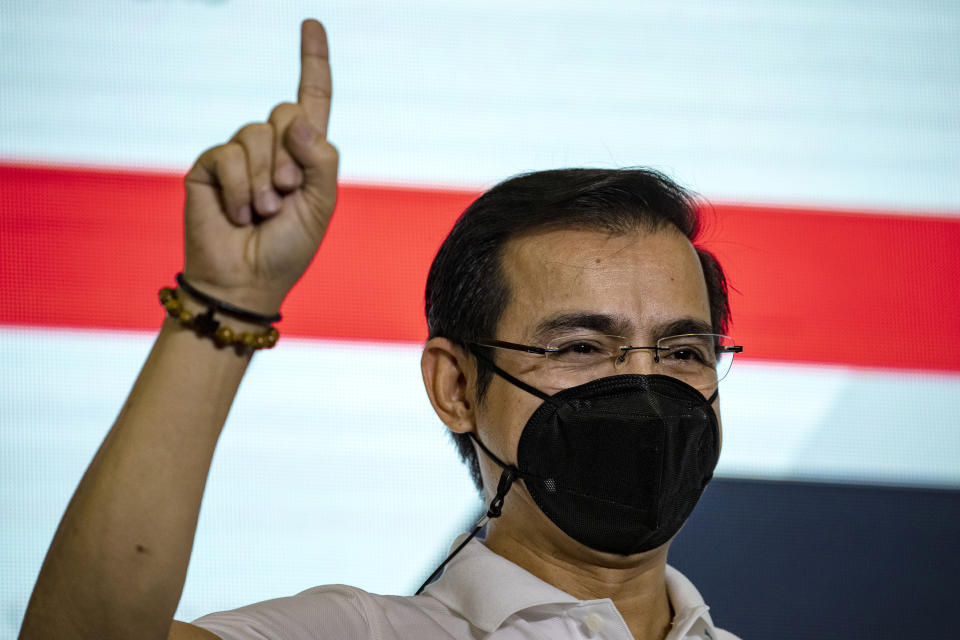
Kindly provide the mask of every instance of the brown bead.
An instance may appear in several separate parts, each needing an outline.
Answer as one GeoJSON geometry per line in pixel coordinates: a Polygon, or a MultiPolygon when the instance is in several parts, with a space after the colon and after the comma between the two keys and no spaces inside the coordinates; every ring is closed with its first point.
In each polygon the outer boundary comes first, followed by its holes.
{"type": "Polygon", "coordinates": [[[171,298],[164,303],[164,306],[168,312],[172,315],[178,315],[182,309],[182,303],[175,298],[171,298]]]}
{"type": "Polygon", "coordinates": [[[174,298],[174,294],[173,290],[167,287],[165,287],[160,290],[159,295],[161,303],[166,304],[167,301],[174,298]]]}
{"type": "Polygon", "coordinates": [[[255,349],[262,349],[266,347],[266,339],[267,339],[265,334],[261,334],[256,336],[255,343],[255,349]]]}
{"type": "Polygon", "coordinates": [[[186,324],[190,324],[193,319],[193,314],[189,311],[184,309],[179,312],[178,317],[181,323],[186,324]]]}
{"type": "Polygon", "coordinates": [[[266,348],[273,348],[276,344],[279,337],[279,333],[275,329],[271,329],[271,330],[266,336],[266,348]]]}
{"type": "Polygon", "coordinates": [[[216,335],[221,344],[229,344],[233,342],[234,338],[234,333],[229,327],[225,326],[221,326],[216,330],[216,335]]]}
{"type": "Polygon", "coordinates": [[[240,337],[240,341],[243,345],[247,347],[251,347],[255,346],[256,342],[256,338],[253,334],[248,332],[243,332],[240,337]]]}

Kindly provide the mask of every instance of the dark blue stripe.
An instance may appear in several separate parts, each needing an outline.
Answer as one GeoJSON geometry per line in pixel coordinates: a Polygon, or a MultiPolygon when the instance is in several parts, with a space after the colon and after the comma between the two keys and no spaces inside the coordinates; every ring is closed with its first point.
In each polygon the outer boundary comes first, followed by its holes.
{"type": "Polygon", "coordinates": [[[747,639],[809,640],[906,639],[950,636],[960,588],[960,491],[894,487],[716,479],[709,487],[689,522],[673,544],[669,561],[697,585],[710,607],[714,623],[747,639]]]}

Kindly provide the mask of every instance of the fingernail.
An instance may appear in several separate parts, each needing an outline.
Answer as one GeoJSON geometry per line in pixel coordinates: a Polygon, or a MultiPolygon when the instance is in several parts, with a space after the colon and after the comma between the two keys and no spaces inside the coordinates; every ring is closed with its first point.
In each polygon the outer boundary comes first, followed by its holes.
{"type": "Polygon", "coordinates": [[[237,215],[237,220],[238,224],[245,225],[250,223],[252,219],[252,210],[250,204],[242,206],[237,215]]]}
{"type": "Polygon", "coordinates": [[[275,213],[280,209],[281,203],[280,199],[276,193],[270,188],[263,188],[257,195],[257,208],[260,213],[275,213]]]}
{"type": "Polygon", "coordinates": [[[276,172],[276,176],[277,186],[286,187],[294,187],[299,184],[301,177],[299,169],[292,164],[287,163],[279,167],[276,172]]]}

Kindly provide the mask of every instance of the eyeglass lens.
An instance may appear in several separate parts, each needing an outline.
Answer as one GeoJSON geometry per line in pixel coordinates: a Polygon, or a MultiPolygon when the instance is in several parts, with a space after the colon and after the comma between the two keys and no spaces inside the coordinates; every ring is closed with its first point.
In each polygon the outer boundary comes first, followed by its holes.
{"type": "Polygon", "coordinates": [[[732,363],[733,353],[725,352],[723,347],[733,346],[733,341],[727,336],[712,334],[693,334],[667,337],[658,340],[656,347],[631,347],[624,337],[581,333],[554,339],[549,346],[546,357],[554,373],[570,384],[617,373],[629,358],[648,357],[652,372],[675,377],[699,389],[709,388],[717,384],[728,372],[732,363]],[[647,356],[638,355],[635,351],[647,351],[647,356]]]}

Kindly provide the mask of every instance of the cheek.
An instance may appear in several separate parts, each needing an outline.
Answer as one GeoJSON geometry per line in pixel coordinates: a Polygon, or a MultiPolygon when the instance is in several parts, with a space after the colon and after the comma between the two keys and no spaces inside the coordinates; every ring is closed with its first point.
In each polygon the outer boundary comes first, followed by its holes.
{"type": "MultiPolygon", "coordinates": [[[[491,382],[482,406],[477,413],[477,426],[478,434],[486,446],[505,462],[516,465],[517,447],[522,431],[530,417],[542,401],[520,389],[516,388],[496,376],[491,382]]],[[[491,460],[490,465],[496,466],[491,460]]],[[[481,452],[482,459],[486,457],[481,452]]]]}

